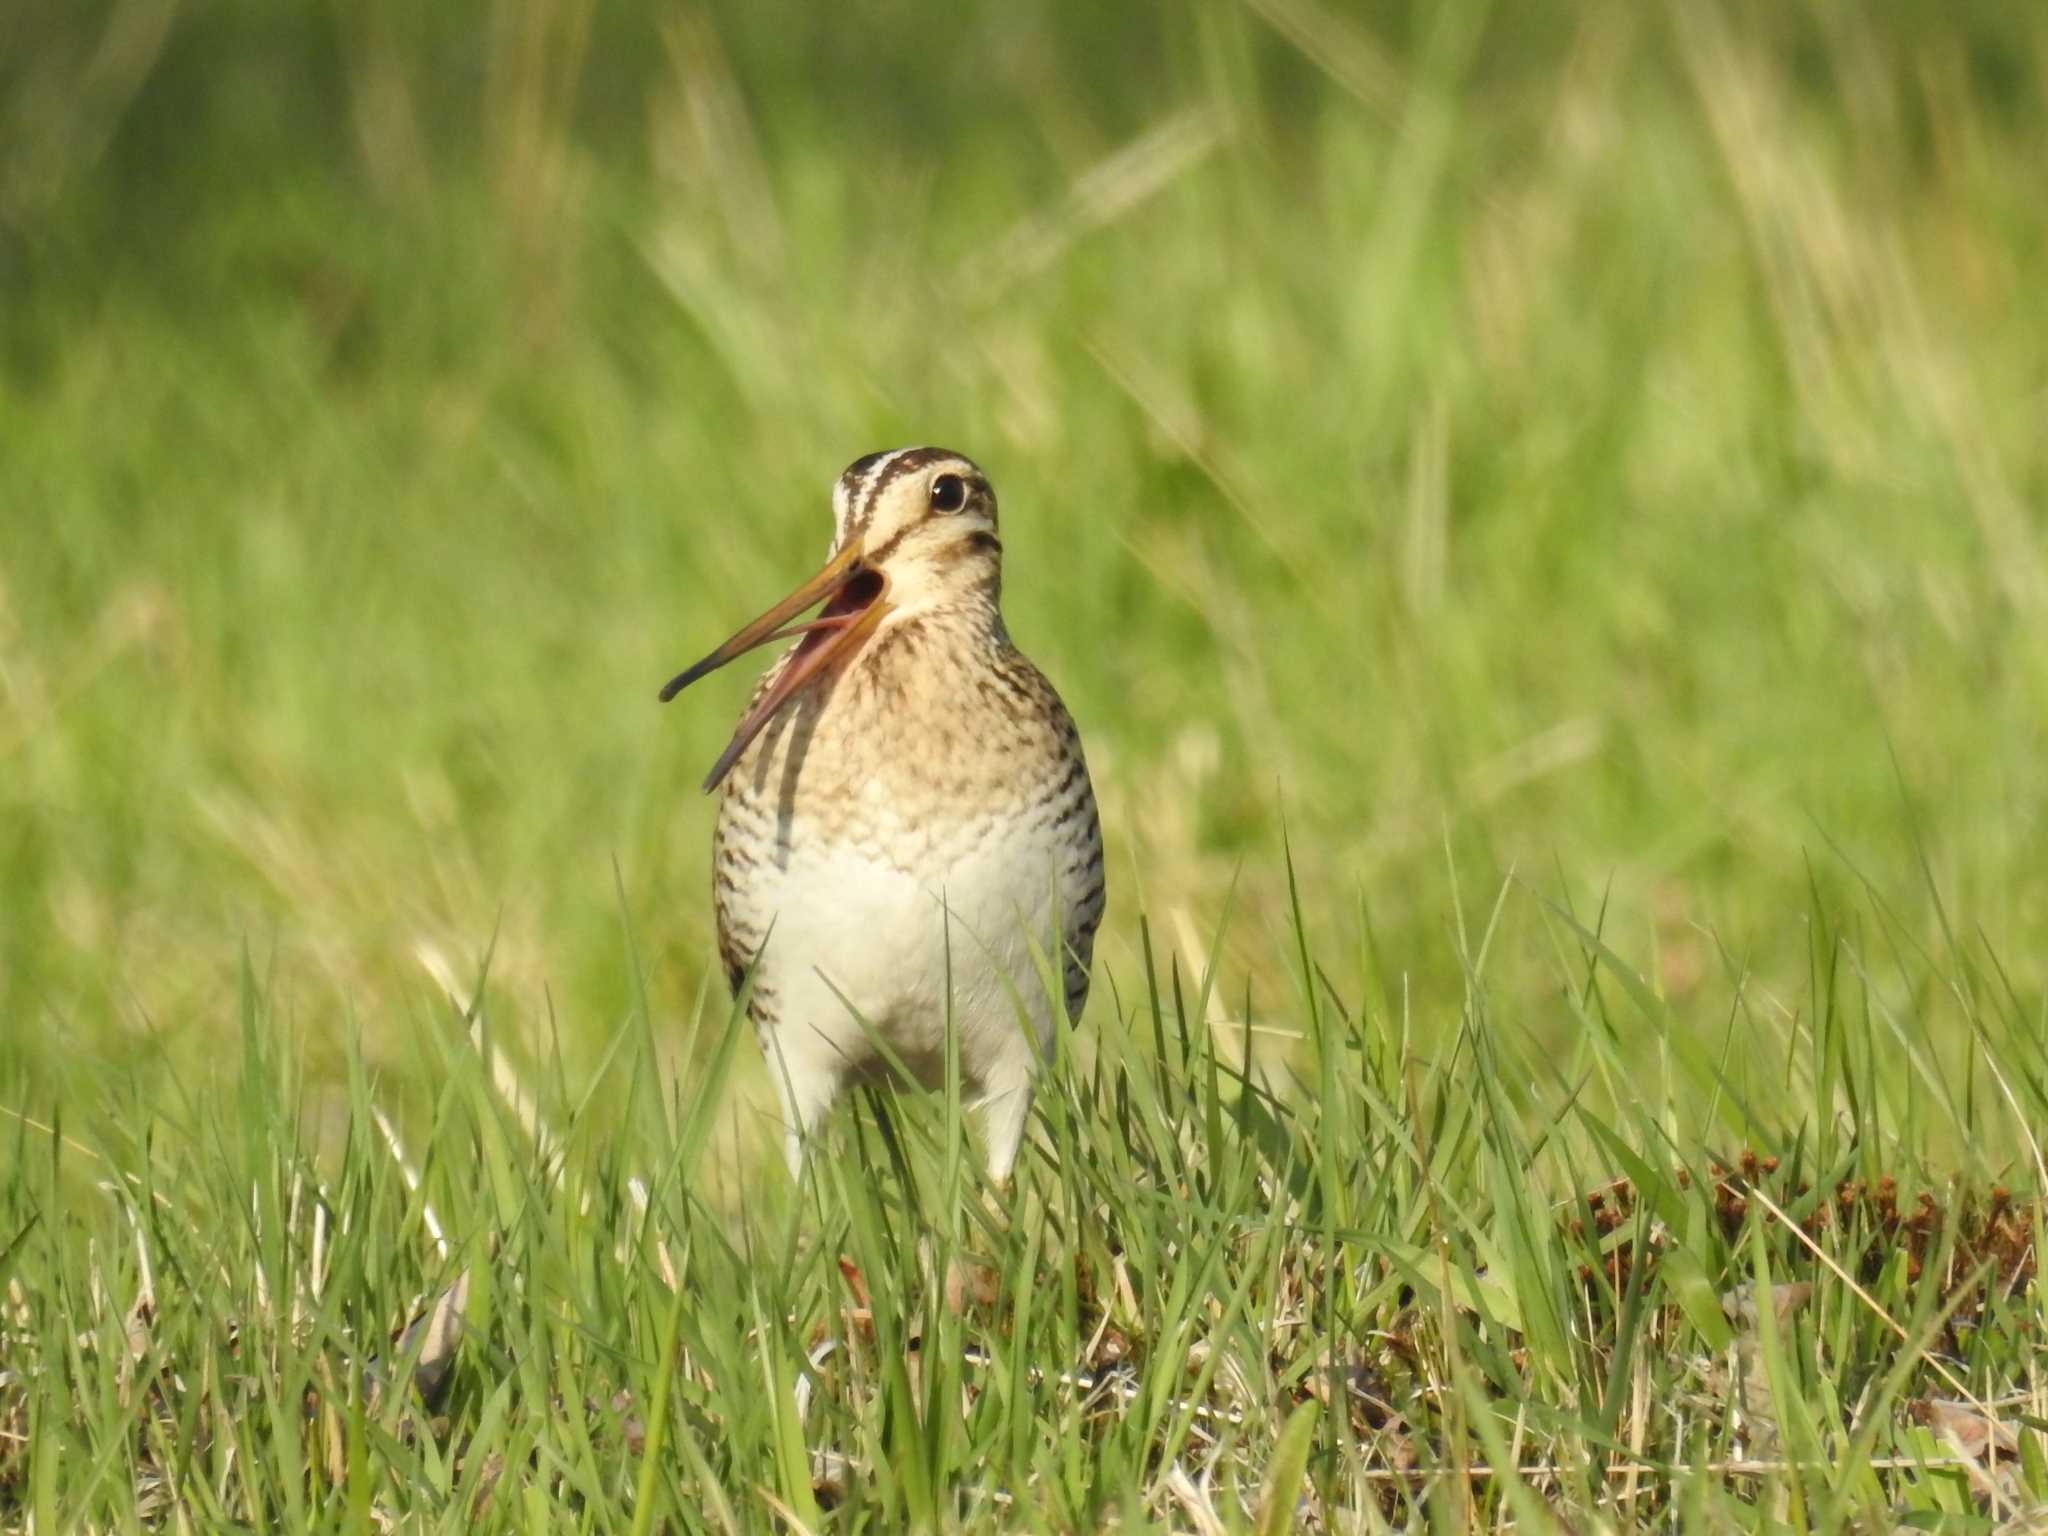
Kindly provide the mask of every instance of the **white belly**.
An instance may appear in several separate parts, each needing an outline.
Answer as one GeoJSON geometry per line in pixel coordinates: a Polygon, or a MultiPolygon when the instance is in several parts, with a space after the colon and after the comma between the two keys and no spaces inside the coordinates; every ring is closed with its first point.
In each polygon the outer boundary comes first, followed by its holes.
{"type": "Polygon", "coordinates": [[[761,870],[742,899],[751,926],[768,934],[757,976],[773,993],[774,1046],[847,1074],[886,1064],[876,1038],[928,1084],[942,1078],[948,1017],[957,1031],[963,1075],[972,1087],[996,1087],[1011,1063],[1024,1068],[1049,1045],[1053,1011],[1047,977],[1055,987],[1061,972],[1054,917],[1057,850],[1019,828],[1002,828],[992,820],[944,829],[921,827],[902,837],[833,842],[796,828],[776,868],[761,870]],[[910,861],[884,858],[883,846],[903,852],[907,843],[919,856],[910,861]]]}

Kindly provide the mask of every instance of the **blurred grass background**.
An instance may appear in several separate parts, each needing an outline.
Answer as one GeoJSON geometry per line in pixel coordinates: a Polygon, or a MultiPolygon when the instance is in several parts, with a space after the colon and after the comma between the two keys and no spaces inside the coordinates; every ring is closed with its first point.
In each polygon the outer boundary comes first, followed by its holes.
{"type": "MultiPolygon", "coordinates": [[[[1140,914],[1198,970],[1227,905],[1218,999],[1285,1023],[1292,1007],[1283,826],[1317,951],[1350,980],[1426,1019],[1461,990],[1454,922],[1482,924],[1508,871],[1591,917],[1702,1031],[1724,1027],[1735,976],[1763,1008],[1805,980],[1811,892],[1875,891],[1906,949],[1985,934],[2031,1010],[2043,983],[2044,493],[2048,493],[2048,27],[2030,6],[1234,1],[707,8],[563,0],[14,0],[0,15],[0,1026],[26,1097],[61,1096],[107,1057],[198,1065],[229,1035],[245,946],[281,1015],[332,1061],[353,1032],[395,1071],[439,996],[422,956],[469,975],[488,950],[500,1027],[583,1060],[633,1003],[632,928],[661,1022],[714,988],[705,867],[712,807],[694,788],[737,714],[744,678],[658,709],[656,686],[816,564],[836,471],[868,449],[929,440],[974,454],[1003,497],[1011,626],[1078,715],[1105,807],[1113,887],[1096,1007],[1133,990],[1140,914]]],[[[1569,1027],[1535,899],[1511,893],[1488,984],[1536,1035],[1569,1027]]]]}

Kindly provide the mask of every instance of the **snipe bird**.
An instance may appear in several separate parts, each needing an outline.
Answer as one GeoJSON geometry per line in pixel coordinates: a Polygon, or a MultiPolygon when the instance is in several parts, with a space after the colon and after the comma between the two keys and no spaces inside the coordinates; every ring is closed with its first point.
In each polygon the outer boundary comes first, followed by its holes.
{"type": "Polygon", "coordinates": [[[1099,819],[1079,735],[1056,690],[1012,642],[1000,613],[1001,555],[995,494],[983,471],[959,453],[926,446],[865,455],[845,469],[833,491],[834,539],[823,569],[664,687],[662,701],[758,645],[796,640],[764,674],[703,788],[723,788],[714,835],[712,885],[720,958],[735,992],[752,966],[751,1017],[783,1101],[786,1157],[798,1177],[806,1140],[847,1082],[889,1074],[891,1054],[929,1087],[943,1081],[948,1023],[955,1033],[962,1085],[984,1105],[988,1168],[996,1183],[1008,1180],[1028,1124],[1035,1070],[1051,1045],[1056,1010],[1040,964],[1061,988],[1068,1018],[1078,1019],[1088,995],[1093,941],[1106,901],[1099,819]]]}

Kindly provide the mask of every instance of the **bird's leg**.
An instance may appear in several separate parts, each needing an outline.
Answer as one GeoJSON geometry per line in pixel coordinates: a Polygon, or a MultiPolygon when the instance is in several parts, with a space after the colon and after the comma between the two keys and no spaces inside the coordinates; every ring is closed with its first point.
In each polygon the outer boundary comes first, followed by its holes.
{"type": "Polygon", "coordinates": [[[783,1112],[785,1159],[792,1181],[800,1184],[807,1141],[838,1096],[842,1071],[838,1061],[822,1062],[805,1053],[786,1049],[787,1032],[769,1037],[768,1067],[777,1084],[783,1112]]]}
{"type": "Polygon", "coordinates": [[[988,1173],[992,1183],[1002,1187],[1008,1184],[1028,1126],[1033,1097],[1032,1063],[1027,1055],[1019,1062],[1003,1062],[997,1071],[991,1073],[982,1099],[988,1155],[988,1173]]]}

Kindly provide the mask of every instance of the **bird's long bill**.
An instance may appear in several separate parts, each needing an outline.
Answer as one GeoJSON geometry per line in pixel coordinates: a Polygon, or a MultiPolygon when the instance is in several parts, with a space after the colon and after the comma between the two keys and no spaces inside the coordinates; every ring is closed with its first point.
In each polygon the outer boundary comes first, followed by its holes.
{"type": "Polygon", "coordinates": [[[888,609],[879,595],[855,611],[825,615],[808,623],[786,627],[793,618],[821,604],[829,604],[860,572],[861,548],[856,541],[835,555],[816,575],[668,683],[658,697],[666,703],[693,682],[752,649],[799,633],[805,637],[772,686],[745,715],[702,786],[707,794],[717,786],[759,732],[800,688],[837,660],[853,653],[873,630],[888,609]]]}

